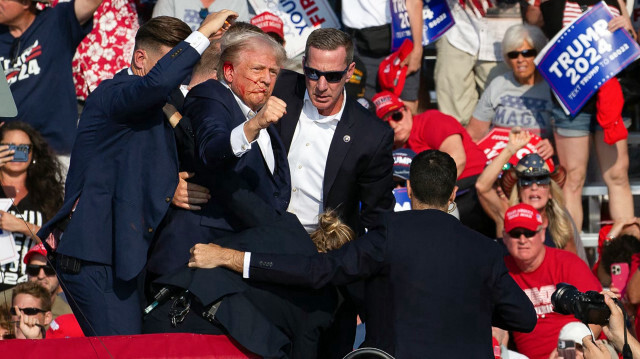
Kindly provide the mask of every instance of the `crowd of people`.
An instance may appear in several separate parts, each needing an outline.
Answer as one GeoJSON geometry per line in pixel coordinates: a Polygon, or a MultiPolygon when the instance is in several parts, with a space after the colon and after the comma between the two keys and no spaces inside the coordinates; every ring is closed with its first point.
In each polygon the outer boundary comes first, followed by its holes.
{"type": "MultiPolygon", "coordinates": [[[[446,1],[456,24],[435,42],[436,60],[433,75],[437,103],[431,104],[419,89],[430,72],[423,64],[423,1],[403,0],[412,34],[399,50],[391,51],[391,4],[397,0],[324,1],[324,7],[339,14],[341,28],[319,26],[308,34],[303,53],[288,58],[288,37],[294,31],[287,20],[248,1],[196,0],[13,0],[0,2],[0,59],[19,115],[5,118],[0,130],[0,229],[11,245],[0,258],[0,333],[3,338],[32,339],[179,332],[226,335],[245,350],[269,358],[342,358],[356,347],[375,347],[399,358],[425,357],[486,358],[614,358],[623,351],[621,329],[628,326],[631,349],[638,356],[640,319],[625,324],[621,312],[640,313],[640,221],[635,218],[628,173],[629,161],[622,77],[607,80],[575,117],[566,115],[533,61],[555,34],[596,3],[588,0],[547,0],[523,5],[506,1],[446,1]],[[611,224],[601,229],[596,264],[590,263],[582,241],[582,189],[585,183],[591,137],[608,192],[611,224]],[[551,297],[559,283],[568,283],[582,292],[609,290],[603,298],[612,313],[609,324],[581,323],[574,315],[555,312],[551,297]],[[482,142],[497,130],[509,138],[491,159],[482,142]],[[491,7],[503,15],[487,15],[491,7]]],[[[635,21],[623,0],[604,1],[613,15],[608,31],[626,31],[636,41],[635,21]]]]}

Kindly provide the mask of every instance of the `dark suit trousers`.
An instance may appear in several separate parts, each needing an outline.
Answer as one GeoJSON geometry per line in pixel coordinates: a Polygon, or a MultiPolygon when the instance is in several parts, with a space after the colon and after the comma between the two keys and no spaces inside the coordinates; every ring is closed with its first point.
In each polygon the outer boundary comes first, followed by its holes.
{"type": "Polygon", "coordinates": [[[86,336],[125,335],[140,334],[142,323],[142,311],[137,278],[127,281],[115,278],[113,267],[96,263],[83,262],[79,273],[75,274],[66,273],[56,264],[56,269],[62,286],[71,308],[83,331],[86,336]]]}

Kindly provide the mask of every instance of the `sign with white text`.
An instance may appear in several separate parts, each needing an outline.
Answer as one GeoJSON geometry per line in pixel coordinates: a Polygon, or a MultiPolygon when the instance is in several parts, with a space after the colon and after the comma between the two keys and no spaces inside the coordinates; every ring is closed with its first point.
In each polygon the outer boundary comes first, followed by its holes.
{"type": "Polygon", "coordinates": [[[320,27],[327,28],[340,28],[340,23],[334,12],[326,0],[249,0],[249,2],[257,14],[268,11],[278,16],[283,20],[284,26],[284,32],[286,43],[285,47],[288,57],[292,58],[304,52],[306,42],[307,38],[312,31],[320,27]]]}
{"type": "MultiPolygon", "coordinates": [[[[478,147],[482,150],[487,157],[487,163],[489,163],[495,158],[506,148],[509,141],[509,134],[512,130],[508,128],[493,128],[488,134],[477,143],[478,147]]],[[[513,166],[517,165],[518,161],[525,156],[531,153],[537,153],[536,145],[543,140],[538,135],[532,134],[531,138],[527,144],[513,155],[508,162],[513,166]]],[[[547,159],[546,161],[551,172],[553,172],[555,167],[552,159],[547,159]]]]}
{"type": "Polygon", "coordinates": [[[607,29],[609,21],[614,17],[604,2],[600,2],[566,27],[552,39],[536,58],[535,62],[539,71],[549,84],[563,109],[569,115],[575,115],[597,90],[603,84],[631,63],[640,57],[640,48],[626,30],[620,29],[612,33],[607,29]]]}
{"type": "MultiPolygon", "coordinates": [[[[436,40],[446,32],[455,22],[448,6],[446,0],[423,0],[424,5],[422,14],[424,21],[422,37],[423,47],[436,40]]],[[[391,52],[396,51],[407,37],[412,40],[409,18],[405,4],[405,0],[390,0],[392,41],[391,42],[391,52]]]]}

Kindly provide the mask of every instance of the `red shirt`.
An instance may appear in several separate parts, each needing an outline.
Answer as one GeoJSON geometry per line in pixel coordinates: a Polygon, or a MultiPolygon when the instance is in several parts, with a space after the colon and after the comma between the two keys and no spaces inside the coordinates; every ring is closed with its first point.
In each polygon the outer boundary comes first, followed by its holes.
{"type": "Polygon", "coordinates": [[[591,272],[586,263],[573,253],[559,249],[546,247],[545,257],[541,265],[534,272],[524,273],[518,268],[513,257],[509,256],[505,257],[505,263],[511,275],[515,281],[531,300],[538,315],[537,325],[531,333],[513,333],[514,340],[518,351],[532,359],[547,359],[557,345],[559,333],[563,326],[570,322],[579,321],[572,315],[563,315],[553,312],[551,297],[557,283],[564,282],[575,286],[579,291],[584,292],[591,290],[600,292],[602,288],[598,280],[591,272]]]}
{"type": "Polygon", "coordinates": [[[466,156],[466,164],[464,169],[458,179],[462,179],[468,177],[480,174],[484,168],[487,160],[483,152],[472,140],[463,126],[454,118],[444,114],[437,110],[428,110],[413,117],[413,123],[410,135],[406,146],[417,153],[430,149],[439,149],[443,141],[448,137],[452,135],[458,134],[462,136],[462,141],[466,156]]]}

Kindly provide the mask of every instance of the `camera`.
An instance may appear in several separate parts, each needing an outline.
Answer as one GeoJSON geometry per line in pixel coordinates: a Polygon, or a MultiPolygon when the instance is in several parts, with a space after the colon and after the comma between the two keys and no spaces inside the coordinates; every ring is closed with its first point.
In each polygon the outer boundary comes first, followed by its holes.
{"type": "Polygon", "coordinates": [[[551,301],[555,312],[567,315],[573,315],[579,320],[586,324],[607,325],[611,312],[604,300],[604,295],[594,291],[588,291],[584,293],[578,291],[576,287],[566,283],[560,283],[556,285],[556,290],[551,297],[551,301]]]}

